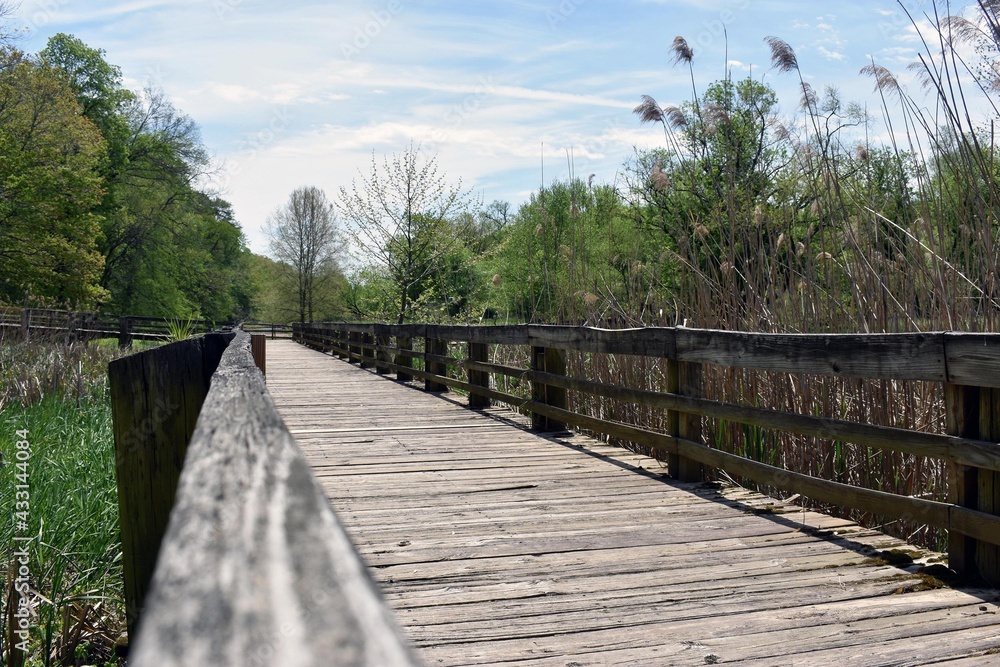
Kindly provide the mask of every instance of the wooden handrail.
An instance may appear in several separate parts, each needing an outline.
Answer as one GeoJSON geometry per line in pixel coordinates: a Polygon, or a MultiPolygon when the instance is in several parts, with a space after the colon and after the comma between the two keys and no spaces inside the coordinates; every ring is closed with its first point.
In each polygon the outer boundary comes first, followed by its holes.
{"type": "MultiPolygon", "coordinates": [[[[170,447],[159,441],[183,437],[170,421],[179,410],[166,408],[148,434],[120,452],[119,497],[134,500],[122,517],[152,513],[164,503],[144,503],[140,500],[164,460],[182,463],[168,510],[170,518],[161,542],[152,546],[135,543],[136,531],[122,529],[126,563],[133,559],[133,551],[152,550],[155,561],[148,597],[130,600],[130,664],[141,667],[155,665],[409,665],[418,664],[350,541],[315,480],[308,465],[277,412],[252,356],[250,334],[240,331],[235,333],[210,376],[210,386],[197,410],[197,422],[188,442],[170,447]]],[[[203,367],[212,360],[184,356],[197,346],[197,338],[128,357],[112,371],[114,397],[151,406],[160,400],[157,396],[123,397],[121,390],[134,385],[121,381],[128,367],[165,370],[146,372],[147,385],[177,396],[176,373],[167,370],[203,367]]],[[[127,435],[129,419],[119,425],[116,409],[116,444],[127,435]]]]}
{"type": "Polygon", "coordinates": [[[396,362],[382,362],[383,370],[424,380],[426,387],[446,385],[469,393],[471,406],[481,406],[483,399],[511,404],[532,414],[535,427],[543,430],[570,424],[651,448],[668,461],[671,475],[688,481],[700,478],[702,465],[724,469],[767,485],[832,504],[948,529],[950,563],[955,570],[979,573],[996,586],[1000,580],[1000,484],[1000,334],[935,333],[852,335],[760,334],[676,328],[609,329],[539,325],[473,326],[410,324],[311,323],[292,327],[295,341],[360,362],[370,353],[396,362]],[[722,402],[701,396],[697,381],[703,364],[800,375],[936,382],[945,387],[948,433],[930,433],[722,402]],[[791,434],[830,439],[943,460],[949,467],[949,503],[906,497],[808,476],[708,447],[701,433],[701,418],[713,418],[791,434]],[[668,360],[668,392],[615,386],[566,375],[560,367],[551,373],[536,360],[532,368],[514,368],[486,362],[489,345],[525,346],[533,359],[545,358],[546,350],[656,357],[668,360]],[[667,410],[666,433],[569,411],[558,393],[545,386],[667,410]],[[531,396],[516,396],[490,388],[489,376],[512,376],[531,383],[531,396]],[[447,354],[447,343],[466,343],[468,352],[461,358],[447,354]],[[399,359],[424,360],[423,368],[402,367],[399,359]],[[435,341],[413,352],[409,340],[435,341]],[[465,370],[467,381],[455,377],[449,369],[465,370]]]}

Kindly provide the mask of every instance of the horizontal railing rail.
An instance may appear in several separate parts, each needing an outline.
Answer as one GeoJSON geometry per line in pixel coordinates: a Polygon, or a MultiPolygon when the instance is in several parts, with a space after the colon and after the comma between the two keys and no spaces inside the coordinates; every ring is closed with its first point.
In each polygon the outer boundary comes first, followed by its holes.
{"type": "Polygon", "coordinates": [[[616,330],[544,325],[472,326],[405,324],[310,323],[294,325],[294,340],[404,380],[422,379],[426,390],[440,391],[449,387],[468,393],[471,407],[481,407],[497,400],[531,414],[534,428],[554,431],[572,425],[649,448],[667,460],[670,474],[684,481],[702,480],[704,466],[722,469],[772,487],[834,505],[948,530],[950,564],[956,571],[978,573],[997,586],[1000,581],[1000,335],[945,332],[873,335],[779,335],[673,328],[649,328],[616,330]],[[934,433],[763,408],[712,399],[702,394],[704,365],[800,375],[941,383],[948,432],[934,433]],[[948,468],[949,502],[899,495],[796,472],[711,447],[704,436],[704,419],[714,419],[783,433],[826,439],[942,460],[948,468]],[[567,351],[599,355],[630,355],[666,359],[666,392],[620,386],[566,374],[567,351]],[[666,428],[657,431],[568,409],[568,391],[664,410],[666,428]],[[529,347],[529,368],[490,363],[493,345],[529,347]],[[501,376],[529,384],[530,397],[500,391],[495,379],[501,376]]]}
{"type": "MultiPolygon", "coordinates": [[[[72,341],[82,341],[106,338],[118,338],[121,347],[129,347],[133,340],[167,341],[178,331],[191,335],[201,335],[216,329],[220,324],[210,320],[160,317],[150,317],[45,309],[0,307],[0,336],[18,334],[24,339],[35,337],[60,337],[72,341]]],[[[243,324],[243,329],[250,333],[268,334],[273,340],[280,337],[291,338],[291,325],[284,323],[271,323],[249,322],[243,324]]]]}
{"type": "Polygon", "coordinates": [[[264,337],[240,331],[180,341],[117,360],[109,366],[115,430],[115,443],[131,665],[414,665],[417,661],[270,398],[261,372],[264,337]]]}

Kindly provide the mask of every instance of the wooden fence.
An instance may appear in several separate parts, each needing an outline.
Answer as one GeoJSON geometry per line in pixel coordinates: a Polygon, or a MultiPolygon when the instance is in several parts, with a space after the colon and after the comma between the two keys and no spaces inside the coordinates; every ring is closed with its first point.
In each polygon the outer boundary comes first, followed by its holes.
{"type": "Polygon", "coordinates": [[[241,331],[186,340],[119,359],[108,367],[111,386],[130,647],[129,664],[139,667],[169,665],[409,665],[418,664],[273,404],[262,375],[264,339],[241,331]]]}
{"type": "Polygon", "coordinates": [[[775,335],[672,328],[607,330],[561,325],[466,326],[323,323],[294,325],[293,339],[315,349],[332,353],[383,373],[395,372],[398,380],[423,379],[425,390],[440,391],[450,387],[469,393],[470,407],[480,407],[496,400],[529,412],[536,429],[557,430],[568,424],[651,448],[667,460],[670,475],[685,481],[702,480],[705,465],[822,502],[947,529],[950,567],[961,573],[978,573],[995,586],[1000,586],[1000,408],[1000,334],[939,333],[884,335],[775,335]],[[947,433],[931,433],[767,409],[709,399],[702,392],[703,368],[707,365],[816,376],[941,382],[947,419],[947,433]],[[709,446],[702,429],[707,418],[944,460],[947,464],[949,503],[899,495],[823,479],[765,464],[709,446]],[[566,374],[566,351],[595,355],[632,355],[666,359],[666,392],[611,385],[566,374]],[[665,410],[667,428],[659,432],[568,410],[567,391],[665,410]],[[489,362],[491,346],[528,346],[530,369],[489,362]],[[530,398],[497,390],[500,376],[530,382],[530,398]]]}
{"type": "MultiPolygon", "coordinates": [[[[56,337],[69,341],[83,341],[104,338],[118,338],[120,347],[128,348],[133,340],[168,340],[172,335],[171,327],[185,328],[190,335],[205,334],[217,328],[216,322],[202,319],[178,319],[131,316],[73,311],[0,307],[0,340],[5,336],[18,335],[23,339],[56,337]]],[[[292,337],[290,324],[245,322],[240,327],[248,333],[268,335],[271,339],[292,337]]]]}
{"type": "MultiPolygon", "coordinates": [[[[118,338],[120,347],[129,348],[133,340],[166,340],[170,338],[172,322],[169,318],[157,318],[43,309],[0,308],[0,338],[17,334],[23,339],[36,338],[61,338],[68,342],[94,340],[104,338],[118,338]]],[[[186,328],[191,335],[204,334],[216,328],[216,323],[206,320],[176,320],[177,324],[186,328]]]]}

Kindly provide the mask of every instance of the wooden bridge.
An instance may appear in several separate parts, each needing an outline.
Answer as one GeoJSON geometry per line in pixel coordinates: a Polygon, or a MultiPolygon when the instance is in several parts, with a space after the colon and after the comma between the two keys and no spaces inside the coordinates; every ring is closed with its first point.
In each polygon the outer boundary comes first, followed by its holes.
{"type": "Polygon", "coordinates": [[[995,378],[982,375],[1000,360],[1000,340],[935,333],[891,341],[879,337],[811,340],[721,337],[734,363],[818,373],[945,381],[951,434],[933,434],[734,406],[699,396],[697,336],[720,348],[718,332],[649,331],[609,332],[569,328],[397,328],[368,325],[328,325],[296,330],[299,341],[270,341],[264,401],[238,387],[224,357],[193,436],[155,574],[134,664],[215,664],[640,665],[825,665],[847,660],[858,665],[936,664],[979,665],[1000,659],[1000,591],[974,577],[992,577],[999,534],[992,485],[1000,454],[991,435],[995,378]],[[773,469],[700,444],[699,413],[713,415],[943,457],[950,463],[956,502],[943,503],[873,491],[773,469]],[[905,513],[950,530],[949,565],[967,575],[960,580],[933,555],[866,528],[733,486],[702,482],[701,464],[725,467],[791,491],[852,506],[880,504],[886,515],[905,513]],[[669,358],[673,389],[664,394],[603,385],[568,376],[559,348],[597,353],[656,354],[669,358]],[[586,389],[662,405],[671,413],[662,434],[577,413],[567,407],[565,391],[586,389]],[[396,618],[390,621],[346,567],[297,552],[343,553],[335,535],[315,526],[342,524],[396,618]],[[244,402],[254,415],[266,412],[272,398],[337,520],[312,507],[310,481],[296,472],[294,447],[268,416],[261,427],[245,424],[244,402]],[[530,347],[531,369],[518,369],[489,361],[487,335],[530,347]],[[561,429],[572,423],[655,448],[666,463],[561,429]],[[527,399],[499,391],[495,375],[521,376],[532,388],[527,399]],[[523,406],[531,418],[483,399],[523,406]],[[316,592],[341,603],[316,606],[316,592]],[[446,341],[466,341],[457,357],[446,341]],[[444,393],[445,384],[469,393],[444,393]],[[405,639],[392,639],[397,622],[405,639]]]}

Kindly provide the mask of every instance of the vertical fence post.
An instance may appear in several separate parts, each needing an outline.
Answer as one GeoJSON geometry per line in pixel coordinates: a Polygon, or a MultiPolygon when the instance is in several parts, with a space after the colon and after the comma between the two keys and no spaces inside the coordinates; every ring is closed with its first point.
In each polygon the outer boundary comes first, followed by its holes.
{"type": "Polygon", "coordinates": [[[133,640],[174,499],[187,448],[214,372],[232,334],[210,334],[204,337],[182,341],[118,359],[109,364],[108,374],[112,408],[116,474],[122,544],[126,610],[129,637],[133,640]]]}
{"type": "MultiPolygon", "coordinates": [[[[448,352],[447,342],[437,338],[425,337],[425,371],[440,376],[447,376],[448,372],[447,364],[437,361],[430,360],[426,355],[446,356],[448,352]]],[[[448,390],[448,386],[430,379],[425,379],[425,391],[432,392],[444,392],[448,390]]]]}
{"type": "Polygon", "coordinates": [[[349,331],[347,337],[349,342],[348,349],[349,350],[348,361],[353,363],[356,359],[360,364],[361,349],[358,344],[362,335],[357,332],[349,331]]]}
{"type": "MultiPolygon", "coordinates": [[[[667,359],[667,392],[690,397],[697,397],[701,396],[702,378],[702,365],[698,363],[680,362],[674,359],[667,359]]],[[[698,443],[702,441],[702,418],[698,415],[680,413],[676,411],[667,411],[667,434],[698,443]]],[[[668,474],[675,479],[686,482],[698,482],[702,480],[704,471],[702,464],[677,454],[668,454],[668,474]]]]}
{"type": "MultiPolygon", "coordinates": [[[[678,362],[678,394],[688,397],[697,398],[701,396],[702,391],[703,368],[702,363],[678,362]]],[[[682,413],[678,419],[678,434],[680,438],[693,442],[701,444],[703,438],[702,417],[696,414],[682,413]]],[[[682,482],[701,482],[704,474],[704,468],[701,463],[681,456],[678,461],[677,478],[682,482]]]]}
{"type": "Polygon", "coordinates": [[[79,317],[79,313],[73,311],[68,314],[66,344],[72,344],[78,341],[79,317]]]}
{"type": "Polygon", "coordinates": [[[376,372],[380,375],[384,375],[390,372],[388,365],[390,361],[389,353],[386,349],[390,344],[389,336],[385,332],[383,327],[379,327],[375,336],[375,343],[377,347],[375,352],[376,360],[376,372]]]}
{"type": "Polygon", "coordinates": [[[361,352],[362,357],[360,363],[360,368],[370,368],[374,366],[375,352],[371,346],[374,345],[374,338],[372,334],[368,333],[359,334],[362,343],[361,352]]]}
{"type": "Polygon", "coordinates": [[[133,339],[132,332],[132,318],[125,316],[121,316],[119,320],[119,348],[124,349],[131,348],[133,339]]]}
{"type": "MultiPolygon", "coordinates": [[[[947,431],[951,435],[996,442],[1000,440],[1000,389],[949,384],[945,384],[947,431]]],[[[977,468],[950,462],[948,466],[949,503],[1000,516],[1000,471],[977,468]]],[[[955,572],[980,576],[995,587],[1000,586],[1000,546],[979,541],[953,530],[949,530],[949,565],[955,572]]]]}
{"type": "MultiPolygon", "coordinates": [[[[468,357],[469,361],[485,363],[489,358],[489,347],[488,343],[468,342],[468,357]]],[[[488,372],[469,369],[467,375],[469,384],[488,389],[490,388],[490,376],[488,372]]],[[[492,402],[488,397],[471,392],[469,393],[469,406],[472,408],[486,408],[490,407],[492,402]]]]}
{"type": "MultiPolygon", "coordinates": [[[[532,370],[559,375],[565,375],[566,365],[566,351],[561,349],[532,346],[531,363],[532,370]]],[[[532,400],[563,409],[567,409],[567,394],[564,388],[557,387],[533,380],[531,384],[532,400]]],[[[539,431],[555,432],[565,430],[565,424],[555,419],[532,412],[532,429],[539,431]]]]}
{"type": "Polygon", "coordinates": [[[255,364],[262,374],[266,375],[266,334],[251,334],[251,351],[255,364]]]}
{"type": "Polygon", "coordinates": [[[21,327],[22,337],[25,341],[29,340],[30,336],[31,310],[29,307],[21,310],[21,327]]]}
{"type": "MultiPolygon", "coordinates": [[[[401,351],[412,351],[412,338],[408,335],[396,334],[396,347],[400,350],[395,357],[395,365],[406,368],[412,368],[413,358],[401,351]]],[[[408,382],[412,380],[412,375],[404,371],[397,371],[396,376],[397,381],[404,382],[408,382]]]]}

